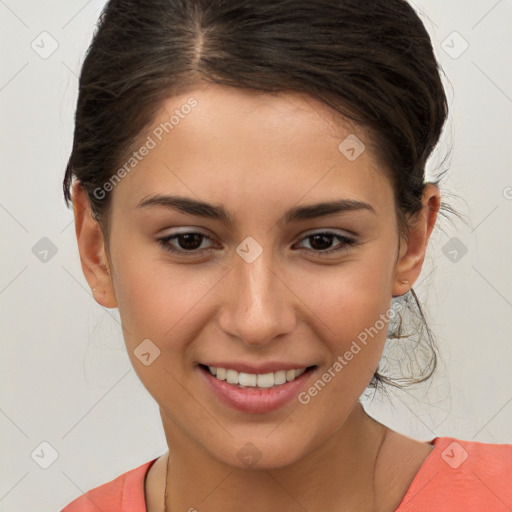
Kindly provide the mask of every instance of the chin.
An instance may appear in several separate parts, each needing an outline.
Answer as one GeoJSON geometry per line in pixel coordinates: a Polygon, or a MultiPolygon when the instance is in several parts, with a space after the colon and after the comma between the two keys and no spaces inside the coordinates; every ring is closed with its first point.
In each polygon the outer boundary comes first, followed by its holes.
{"type": "Polygon", "coordinates": [[[229,444],[224,446],[206,447],[212,456],[223,463],[236,468],[260,470],[283,468],[295,463],[312,451],[328,437],[327,432],[322,436],[310,436],[309,439],[305,436],[304,427],[301,428],[301,432],[288,432],[284,429],[278,433],[279,426],[274,425],[271,429],[267,429],[262,433],[257,434],[253,431],[251,435],[231,437],[229,444]],[[277,432],[272,432],[273,428],[277,432]]]}

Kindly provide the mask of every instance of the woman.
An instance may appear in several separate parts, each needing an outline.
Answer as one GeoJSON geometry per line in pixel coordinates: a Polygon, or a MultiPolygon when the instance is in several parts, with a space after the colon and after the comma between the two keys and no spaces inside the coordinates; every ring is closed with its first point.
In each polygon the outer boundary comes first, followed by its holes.
{"type": "MultiPolygon", "coordinates": [[[[512,447],[441,438],[424,443],[399,434],[367,415],[358,399],[367,388],[394,382],[379,371],[386,338],[405,336],[401,324],[421,270],[429,238],[442,205],[438,183],[425,182],[425,165],[440,136],[447,114],[447,103],[429,36],[413,9],[403,0],[268,0],[248,1],[174,0],[146,2],[113,0],[108,3],[82,68],[73,147],[64,182],[65,199],[73,201],[77,237],[83,271],[98,303],[108,308],[119,308],[127,350],[139,378],[159,405],[169,452],[76,499],[63,512],[98,510],[124,512],[197,511],[311,511],[508,510],[512,505],[512,447]]],[[[433,353],[419,381],[428,379],[436,367],[433,353]]],[[[424,328],[427,346],[432,340],[424,328]]]]}

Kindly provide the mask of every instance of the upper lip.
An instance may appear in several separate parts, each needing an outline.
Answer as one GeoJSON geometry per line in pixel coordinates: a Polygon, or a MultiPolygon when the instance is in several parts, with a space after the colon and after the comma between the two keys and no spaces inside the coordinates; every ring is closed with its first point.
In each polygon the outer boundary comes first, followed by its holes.
{"type": "Polygon", "coordinates": [[[276,372],[282,370],[288,370],[306,368],[314,365],[309,364],[282,362],[269,362],[258,364],[252,364],[241,362],[229,362],[222,361],[218,362],[201,362],[200,364],[207,366],[234,370],[240,373],[257,374],[263,374],[276,372]]]}

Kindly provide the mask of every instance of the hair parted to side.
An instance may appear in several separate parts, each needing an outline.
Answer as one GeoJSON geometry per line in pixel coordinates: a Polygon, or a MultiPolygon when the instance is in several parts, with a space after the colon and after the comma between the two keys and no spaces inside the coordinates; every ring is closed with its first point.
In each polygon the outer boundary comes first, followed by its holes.
{"type": "MultiPolygon", "coordinates": [[[[100,225],[108,246],[111,193],[99,198],[93,191],[108,182],[150,124],[163,101],[200,83],[212,83],[269,92],[298,91],[321,101],[365,130],[369,145],[393,185],[398,226],[405,234],[409,218],[421,210],[421,199],[425,184],[425,165],[440,137],[448,112],[447,100],[429,35],[414,9],[403,0],[110,0],[105,6],[81,70],[73,144],[63,183],[65,202],[69,206],[73,178],[77,179],[87,192],[93,215],[100,225]]],[[[436,346],[414,291],[400,298],[419,321],[419,328],[413,329],[419,339],[426,340],[430,355],[421,375],[408,377],[406,382],[422,382],[430,378],[436,367],[436,346]]],[[[385,383],[400,387],[399,382],[376,372],[369,387],[385,383]]],[[[404,338],[401,320],[388,338],[404,338]]],[[[442,202],[441,210],[452,211],[449,206],[442,202]]]]}

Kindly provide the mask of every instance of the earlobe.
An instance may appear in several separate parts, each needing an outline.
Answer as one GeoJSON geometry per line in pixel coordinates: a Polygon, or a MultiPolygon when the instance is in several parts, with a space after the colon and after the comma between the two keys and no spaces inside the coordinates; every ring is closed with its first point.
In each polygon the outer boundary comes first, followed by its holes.
{"type": "Polygon", "coordinates": [[[435,184],[429,183],[425,185],[425,187],[422,198],[422,208],[420,212],[414,216],[409,227],[407,239],[402,241],[403,247],[398,260],[395,271],[395,280],[392,295],[397,296],[403,295],[408,292],[420,274],[423,264],[429,239],[435,224],[440,206],[441,197],[439,189],[435,184]]]}
{"type": "Polygon", "coordinates": [[[82,269],[90,287],[94,290],[93,295],[96,301],[104,307],[111,308],[117,307],[113,283],[105,248],[104,235],[98,222],[93,218],[87,193],[77,180],[73,186],[73,207],[75,219],[75,229],[82,269]]]}

